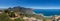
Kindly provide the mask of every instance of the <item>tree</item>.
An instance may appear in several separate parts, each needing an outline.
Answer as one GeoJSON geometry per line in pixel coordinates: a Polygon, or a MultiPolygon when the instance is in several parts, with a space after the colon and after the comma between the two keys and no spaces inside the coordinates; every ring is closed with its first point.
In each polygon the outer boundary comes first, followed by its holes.
{"type": "Polygon", "coordinates": [[[5,8],[4,13],[10,13],[10,12],[7,8],[6,10],[5,8]]]}
{"type": "Polygon", "coordinates": [[[15,17],[15,16],[14,12],[12,12],[8,15],[11,17],[15,17]]]}

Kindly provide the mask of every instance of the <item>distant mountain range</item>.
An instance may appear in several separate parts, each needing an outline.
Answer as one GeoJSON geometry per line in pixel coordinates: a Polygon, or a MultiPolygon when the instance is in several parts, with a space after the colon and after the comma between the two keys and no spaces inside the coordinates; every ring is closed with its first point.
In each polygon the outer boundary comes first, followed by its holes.
{"type": "MultiPolygon", "coordinates": [[[[38,14],[41,13],[46,16],[55,15],[60,15],[60,9],[33,9],[33,13],[34,12],[38,14]]],[[[22,11],[23,9],[23,11],[28,13],[32,13],[32,9],[28,8],[21,7],[17,6],[18,7],[8,8],[10,9],[15,11],[16,10],[17,10],[22,11]],[[14,10],[14,9],[15,9],[15,10],[14,10]]],[[[5,9],[0,9],[0,10],[4,10],[5,9]]]]}
{"type": "Polygon", "coordinates": [[[56,15],[60,15],[60,9],[34,9],[33,11],[38,14],[41,13],[43,13],[43,15],[48,16],[53,15],[51,16],[56,15]]]}

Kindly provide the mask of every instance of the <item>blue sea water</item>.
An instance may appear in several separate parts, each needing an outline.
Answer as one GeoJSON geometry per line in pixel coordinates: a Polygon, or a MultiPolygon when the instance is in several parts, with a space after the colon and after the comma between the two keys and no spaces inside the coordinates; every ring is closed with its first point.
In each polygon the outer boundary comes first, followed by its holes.
{"type": "Polygon", "coordinates": [[[51,16],[56,15],[60,15],[60,9],[34,9],[33,11],[38,14],[41,13],[43,13],[44,16],[50,16],[53,15],[51,16]]]}

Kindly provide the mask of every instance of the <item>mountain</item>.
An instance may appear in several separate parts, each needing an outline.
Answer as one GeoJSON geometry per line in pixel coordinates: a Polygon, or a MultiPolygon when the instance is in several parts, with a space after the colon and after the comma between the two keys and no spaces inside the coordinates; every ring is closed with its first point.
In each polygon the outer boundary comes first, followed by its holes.
{"type": "Polygon", "coordinates": [[[32,14],[32,9],[30,8],[25,8],[20,6],[16,6],[12,8],[10,7],[7,9],[11,11],[23,13],[32,14]]]}
{"type": "Polygon", "coordinates": [[[42,14],[46,16],[56,15],[60,15],[60,9],[34,9],[33,11],[38,14],[40,13],[44,13],[42,14]]]}

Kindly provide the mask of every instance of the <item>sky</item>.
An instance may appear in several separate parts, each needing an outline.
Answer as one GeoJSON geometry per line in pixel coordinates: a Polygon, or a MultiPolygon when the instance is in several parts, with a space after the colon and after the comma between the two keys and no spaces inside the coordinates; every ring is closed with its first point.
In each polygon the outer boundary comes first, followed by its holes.
{"type": "Polygon", "coordinates": [[[40,9],[60,9],[60,0],[0,0],[0,8],[6,8],[10,7],[19,6],[29,8],[40,9]]]}

